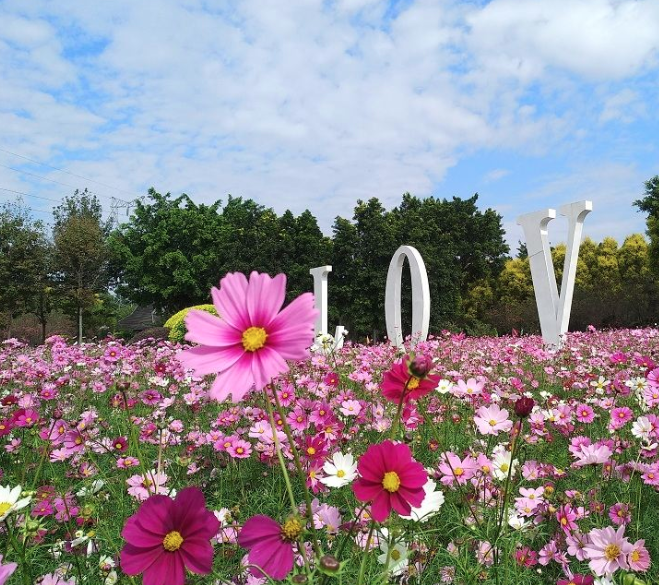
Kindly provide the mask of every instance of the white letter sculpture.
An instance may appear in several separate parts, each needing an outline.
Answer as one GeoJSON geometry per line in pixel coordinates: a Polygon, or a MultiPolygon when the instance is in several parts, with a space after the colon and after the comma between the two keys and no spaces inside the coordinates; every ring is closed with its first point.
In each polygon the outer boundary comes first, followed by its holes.
{"type": "Polygon", "coordinates": [[[400,246],[392,257],[387,275],[385,297],[385,313],[387,332],[390,341],[397,347],[403,347],[403,339],[401,319],[401,292],[402,270],[406,256],[410,265],[412,293],[412,336],[415,341],[424,341],[428,334],[430,315],[430,295],[428,278],[424,262],[419,252],[411,246],[400,246]]]}
{"type": "MultiPolygon", "coordinates": [[[[309,271],[313,278],[314,284],[314,290],[315,308],[320,312],[315,324],[315,336],[317,339],[319,335],[327,335],[328,323],[328,274],[333,270],[331,265],[324,266],[313,268],[309,271]]],[[[339,349],[343,346],[345,329],[343,326],[337,326],[335,332],[334,341],[330,350],[335,350],[339,349]]]]}
{"type": "Polygon", "coordinates": [[[572,301],[575,283],[578,257],[585,217],[592,211],[592,201],[580,201],[561,206],[559,210],[561,215],[567,216],[569,225],[560,297],[558,290],[549,244],[547,227],[549,222],[556,217],[556,211],[552,209],[528,213],[518,217],[517,222],[523,229],[525,235],[542,336],[545,343],[556,348],[560,348],[563,336],[568,330],[572,301]]]}

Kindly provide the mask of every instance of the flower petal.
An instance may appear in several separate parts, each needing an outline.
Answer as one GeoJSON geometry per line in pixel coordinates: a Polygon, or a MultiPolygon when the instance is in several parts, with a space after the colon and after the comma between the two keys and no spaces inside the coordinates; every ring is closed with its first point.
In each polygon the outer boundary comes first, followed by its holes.
{"type": "Polygon", "coordinates": [[[234,328],[218,317],[211,314],[205,311],[192,309],[185,315],[185,324],[187,331],[185,338],[188,341],[214,347],[226,347],[236,345],[241,343],[242,331],[234,328]]]}
{"type": "Polygon", "coordinates": [[[232,367],[217,376],[211,388],[209,393],[212,398],[221,402],[225,401],[231,394],[233,402],[240,402],[247,393],[254,385],[254,379],[251,366],[252,358],[252,354],[244,351],[242,357],[234,363],[232,367]]]}
{"type": "Polygon", "coordinates": [[[246,301],[247,310],[249,314],[250,322],[253,326],[268,328],[268,326],[277,315],[281,308],[285,298],[286,276],[283,274],[279,274],[272,278],[267,274],[252,272],[250,275],[246,301]]]}
{"type": "Polygon", "coordinates": [[[215,308],[223,320],[236,329],[242,332],[249,328],[250,324],[246,303],[246,299],[248,287],[248,281],[244,274],[240,273],[229,273],[220,281],[220,289],[214,288],[211,290],[211,294],[215,308]]]}

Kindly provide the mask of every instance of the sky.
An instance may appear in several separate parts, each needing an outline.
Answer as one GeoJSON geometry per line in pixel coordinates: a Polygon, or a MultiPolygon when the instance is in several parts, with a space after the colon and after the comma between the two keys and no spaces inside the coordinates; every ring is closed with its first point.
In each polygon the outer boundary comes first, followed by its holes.
{"type": "MultiPolygon", "coordinates": [[[[584,199],[592,200],[594,210],[585,220],[584,233],[597,241],[610,235],[621,243],[628,234],[645,231],[645,218],[631,203],[644,195],[644,182],[659,172],[659,0],[210,0],[81,2],[77,0],[1,0],[0,5],[0,203],[21,197],[38,219],[49,221],[51,208],[77,188],[95,192],[108,213],[113,198],[131,202],[153,186],[158,192],[186,193],[197,203],[226,200],[228,194],[252,199],[278,212],[311,210],[328,236],[335,216],[350,218],[357,200],[378,197],[388,210],[399,204],[403,193],[440,198],[479,196],[478,206],[499,211],[513,252],[523,235],[515,219],[521,214],[584,199]]],[[[557,243],[565,239],[567,222],[559,217],[549,225],[550,242],[557,243]]],[[[124,206],[118,219],[127,220],[124,206]]]]}

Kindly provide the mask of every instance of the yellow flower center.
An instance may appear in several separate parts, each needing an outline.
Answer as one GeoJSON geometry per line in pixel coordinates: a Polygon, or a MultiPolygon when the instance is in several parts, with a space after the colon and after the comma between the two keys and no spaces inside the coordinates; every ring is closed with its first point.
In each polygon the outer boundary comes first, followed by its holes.
{"type": "Polygon", "coordinates": [[[464,474],[464,470],[462,468],[458,467],[456,467],[454,471],[454,475],[458,477],[459,477],[464,474]]]}
{"type": "Polygon", "coordinates": [[[341,478],[345,476],[345,471],[343,470],[338,470],[337,473],[337,477],[341,478]]]}
{"type": "Polygon", "coordinates": [[[290,541],[295,541],[302,532],[302,526],[300,522],[297,518],[289,518],[281,527],[281,534],[284,539],[290,541]]]}
{"type": "Polygon", "coordinates": [[[237,453],[240,454],[244,453],[244,449],[242,447],[238,447],[236,450],[237,453]]]}
{"type": "Polygon", "coordinates": [[[564,526],[568,524],[568,522],[566,518],[564,516],[561,520],[561,524],[564,526]]]}
{"type": "Polygon", "coordinates": [[[395,549],[390,552],[390,556],[392,560],[397,561],[400,559],[401,555],[400,551],[396,549],[395,549]]]}
{"type": "Polygon", "coordinates": [[[492,419],[489,421],[489,425],[492,427],[496,426],[497,422],[496,420],[492,419]]]}
{"type": "Polygon", "coordinates": [[[7,502],[0,502],[0,516],[4,515],[12,506],[13,505],[7,502]]]}
{"type": "Polygon", "coordinates": [[[180,548],[184,541],[181,535],[178,531],[171,531],[163,538],[163,546],[167,551],[172,552],[176,551],[180,548]]]}
{"type": "Polygon", "coordinates": [[[316,453],[316,449],[313,447],[308,447],[307,450],[307,454],[310,455],[314,455],[316,453]]]}
{"type": "Polygon", "coordinates": [[[389,491],[391,493],[398,491],[401,482],[399,477],[397,473],[393,471],[389,472],[386,472],[382,481],[382,484],[385,490],[389,491]]]}
{"type": "Polygon", "coordinates": [[[502,463],[500,466],[500,470],[505,473],[506,472],[508,471],[509,467],[510,466],[506,463],[502,463]]]}
{"type": "Polygon", "coordinates": [[[608,544],[604,550],[604,556],[608,561],[612,561],[616,559],[620,556],[621,551],[619,547],[614,544],[608,544]]]}
{"type": "Polygon", "coordinates": [[[250,327],[244,331],[242,335],[242,344],[245,350],[245,351],[254,352],[265,346],[265,343],[268,336],[264,328],[258,327],[250,327]]]}
{"type": "Polygon", "coordinates": [[[638,562],[640,559],[640,552],[637,550],[635,550],[631,553],[630,557],[633,562],[638,562]]]}
{"type": "Polygon", "coordinates": [[[419,387],[420,381],[416,376],[412,376],[408,383],[407,388],[409,390],[413,390],[419,387]]]}
{"type": "Polygon", "coordinates": [[[118,450],[123,448],[123,445],[120,443],[116,443],[115,446],[116,449],[118,450]]]}

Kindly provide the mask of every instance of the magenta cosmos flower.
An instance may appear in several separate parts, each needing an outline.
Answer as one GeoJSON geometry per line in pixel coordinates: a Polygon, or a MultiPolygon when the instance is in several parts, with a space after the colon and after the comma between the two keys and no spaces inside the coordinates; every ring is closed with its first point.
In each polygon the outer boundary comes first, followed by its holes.
{"type": "Polygon", "coordinates": [[[234,402],[239,402],[251,388],[262,389],[273,377],[288,371],[286,359],[299,360],[309,356],[308,349],[314,339],[314,324],[317,314],[312,293],[303,293],[280,312],[285,296],[286,276],[282,274],[272,277],[252,271],[249,280],[242,273],[229,273],[220,281],[220,289],[212,288],[211,293],[214,305],[221,319],[201,310],[191,310],[186,316],[187,340],[200,345],[176,354],[183,365],[201,376],[218,373],[210,391],[210,396],[222,402],[231,394],[234,402]]]}
{"type": "Polygon", "coordinates": [[[395,444],[389,440],[380,444],[371,445],[360,459],[358,465],[360,477],[352,486],[357,499],[364,502],[371,501],[371,516],[375,521],[382,522],[388,517],[392,508],[401,515],[409,516],[412,508],[421,507],[425,494],[423,487],[427,480],[427,474],[423,466],[413,459],[409,447],[404,444],[395,444]]]}
{"type": "Polygon", "coordinates": [[[439,382],[439,376],[435,375],[427,374],[429,367],[425,367],[426,375],[422,377],[418,377],[411,372],[410,365],[418,362],[420,358],[413,358],[409,355],[404,357],[401,361],[394,363],[390,370],[385,372],[381,386],[383,396],[388,400],[395,403],[399,403],[401,399],[406,402],[413,399],[418,399],[426,395],[436,388],[439,382]]]}
{"type": "Polygon", "coordinates": [[[121,552],[121,568],[128,576],[143,574],[143,585],[183,585],[185,581],[185,569],[198,574],[209,574],[212,568],[213,552],[210,540],[217,535],[220,525],[219,521],[214,514],[206,509],[204,497],[201,491],[195,487],[182,489],[175,499],[162,495],[153,495],[144,502],[137,512],[127,520],[121,535],[127,541],[121,552]]]}
{"type": "Polygon", "coordinates": [[[302,523],[295,517],[289,518],[284,524],[280,524],[270,517],[263,515],[258,515],[251,518],[245,523],[238,536],[238,542],[241,547],[249,550],[248,559],[250,566],[250,572],[257,577],[262,577],[264,573],[272,579],[281,580],[285,578],[293,568],[294,560],[293,544],[302,532],[302,523]]]}

